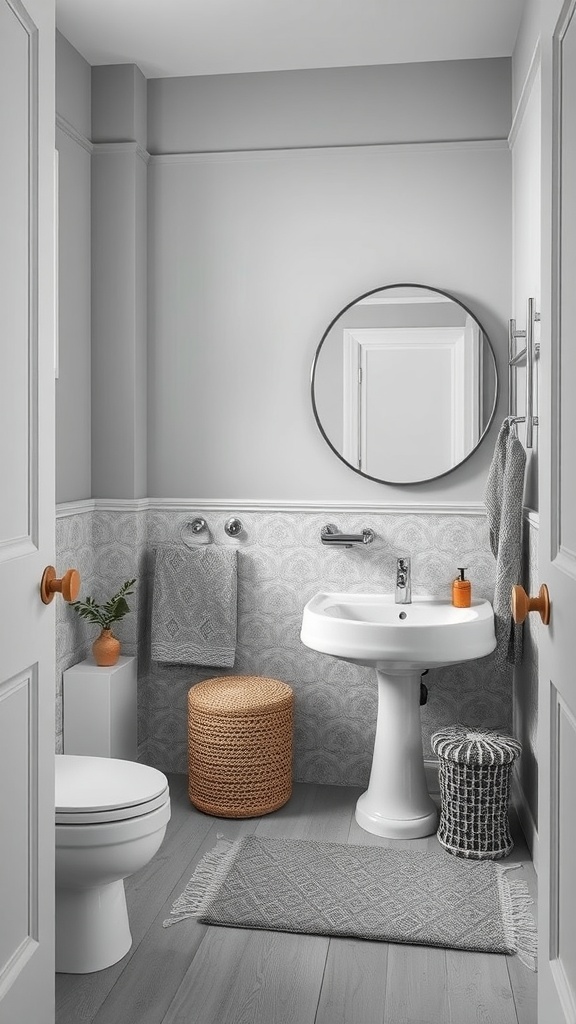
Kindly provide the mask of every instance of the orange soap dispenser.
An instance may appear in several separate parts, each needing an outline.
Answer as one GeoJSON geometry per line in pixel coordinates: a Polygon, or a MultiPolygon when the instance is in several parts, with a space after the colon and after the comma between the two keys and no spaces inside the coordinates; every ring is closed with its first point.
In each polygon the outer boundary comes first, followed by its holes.
{"type": "Polygon", "coordinates": [[[460,576],[452,582],[452,603],[454,607],[461,608],[466,608],[471,606],[471,582],[465,578],[466,567],[462,568],[459,567],[460,576]]]}

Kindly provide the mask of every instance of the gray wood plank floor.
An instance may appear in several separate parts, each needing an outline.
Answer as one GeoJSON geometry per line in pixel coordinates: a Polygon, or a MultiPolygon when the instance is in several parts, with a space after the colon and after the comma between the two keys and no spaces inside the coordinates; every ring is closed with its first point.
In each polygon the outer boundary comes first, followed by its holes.
{"type": "MultiPolygon", "coordinates": [[[[362,831],[354,820],[354,805],[361,791],[357,788],[296,784],[291,801],[273,815],[241,821],[220,820],[197,812],[188,802],[186,776],[171,775],[172,816],[162,848],[147,867],[127,881],[126,890],[134,945],[124,959],[110,969],[89,975],[57,975],[57,1024],[480,1024],[536,1024],[536,976],[513,957],[401,945],[206,926],[192,919],[166,929],[161,926],[204,853],[214,847],[218,833],[232,838],[248,833],[361,844],[396,845],[362,831]]],[[[535,899],[537,882],[521,832],[514,821],[516,847],[507,862],[520,862],[535,899]]],[[[435,836],[407,844],[413,849],[432,849],[439,846],[435,836]]]]}

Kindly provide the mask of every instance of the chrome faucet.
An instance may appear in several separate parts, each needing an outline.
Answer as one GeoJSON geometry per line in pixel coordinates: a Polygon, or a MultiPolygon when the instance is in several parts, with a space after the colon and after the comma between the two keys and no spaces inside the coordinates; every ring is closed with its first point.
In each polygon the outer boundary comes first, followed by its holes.
{"type": "Polygon", "coordinates": [[[411,571],[410,558],[406,556],[401,556],[397,560],[395,603],[406,604],[411,603],[411,571]]]}

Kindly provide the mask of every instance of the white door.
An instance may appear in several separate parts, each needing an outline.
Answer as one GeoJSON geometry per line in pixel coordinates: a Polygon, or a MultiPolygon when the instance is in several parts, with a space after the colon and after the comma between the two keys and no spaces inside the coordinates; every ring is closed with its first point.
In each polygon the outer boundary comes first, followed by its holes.
{"type": "Polygon", "coordinates": [[[538,756],[539,762],[539,1020],[544,1024],[564,1024],[576,1021],[576,506],[576,15],[576,0],[542,0],[542,155],[543,222],[541,372],[542,385],[539,434],[540,472],[540,581],[548,585],[551,599],[550,627],[541,629],[538,756]]]}
{"type": "Polygon", "coordinates": [[[54,1018],[54,795],[53,791],[54,737],[54,610],[40,601],[39,584],[45,565],[54,561],[54,25],[53,0],[0,0],[0,305],[0,1024],[49,1024],[54,1018]]]}

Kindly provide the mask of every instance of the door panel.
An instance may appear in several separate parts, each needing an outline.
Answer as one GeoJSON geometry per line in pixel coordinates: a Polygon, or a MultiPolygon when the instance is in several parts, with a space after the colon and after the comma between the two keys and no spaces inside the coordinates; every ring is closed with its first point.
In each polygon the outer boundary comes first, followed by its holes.
{"type": "Polygon", "coordinates": [[[33,26],[23,13],[3,3],[0,7],[0,38],[2,42],[2,60],[0,70],[0,89],[11,100],[0,107],[0,136],[10,153],[10,159],[0,161],[0,221],[4,235],[0,265],[0,305],[6,339],[10,339],[9,360],[0,377],[0,402],[5,420],[12,425],[12,430],[0,433],[0,480],[10,481],[10,500],[0,503],[0,537],[3,543],[2,557],[11,557],[10,540],[27,536],[29,532],[30,407],[28,389],[31,367],[31,336],[29,320],[33,312],[35,267],[30,260],[36,234],[35,206],[31,204],[29,166],[34,166],[36,142],[35,121],[34,80],[37,72],[33,26]]]}
{"type": "Polygon", "coordinates": [[[0,735],[0,1024],[52,1024],[54,1017],[54,612],[40,601],[39,584],[44,566],[54,560],[54,21],[53,0],[0,0],[0,136],[2,143],[0,177],[0,488],[0,735]]]}
{"type": "Polygon", "coordinates": [[[576,381],[576,346],[574,342],[574,329],[576,322],[576,289],[574,285],[576,262],[576,188],[570,178],[576,174],[576,18],[573,7],[558,35],[556,69],[559,105],[558,116],[558,158],[560,179],[559,206],[560,225],[559,248],[559,329],[558,376],[560,435],[558,447],[559,467],[558,477],[559,539],[560,550],[572,560],[569,570],[576,579],[576,468],[573,445],[561,441],[576,438],[576,404],[574,400],[574,385],[576,381]]]}
{"type": "Polygon", "coordinates": [[[573,285],[576,256],[576,0],[542,0],[542,295],[540,455],[540,537],[539,568],[541,581],[548,583],[551,599],[550,628],[541,630],[538,752],[540,776],[539,785],[539,1019],[548,1024],[565,1024],[576,1020],[576,880],[573,867],[576,838],[576,805],[574,801],[574,779],[576,775],[576,682],[573,664],[573,643],[576,619],[576,463],[573,444],[576,436],[576,348],[573,341],[576,319],[576,292],[573,285]]]}
{"type": "Polygon", "coordinates": [[[553,734],[556,740],[552,747],[554,759],[554,783],[557,787],[557,795],[552,790],[553,802],[556,808],[555,821],[557,832],[553,837],[552,848],[558,850],[556,891],[558,898],[557,907],[552,916],[555,926],[552,932],[552,940],[556,947],[556,953],[571,1003],[576,1007],[576,917],[573,910],[576,905],[576,877],[574,871],[574,851],[576,847],[576,816],[573,811],[574,795],[574,780],[576,776],[576,721],[560,696],[556,694],[556,703],[553,734]]]}
{"type": "Polygon", "coordinates": [[[11,828],[4,829],[2,859],[13,866],[8,877],[2,877],[2,926],[0,933],[0,962],[9,974],[16,975],[31,951],[30,946],[38,941],[37,873],[34,830],[31,826],[37,816],[37,794],[29,795],[29,783],[37,774],[35,746],[30,726],[37,718],[37,672],[35,668],[26,670],[0,685],[0,747],[3,757],[9,757],[12,768],[0,790],[0,821],[11,821],[11,828]]]}

